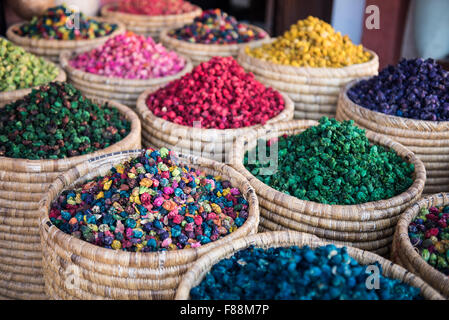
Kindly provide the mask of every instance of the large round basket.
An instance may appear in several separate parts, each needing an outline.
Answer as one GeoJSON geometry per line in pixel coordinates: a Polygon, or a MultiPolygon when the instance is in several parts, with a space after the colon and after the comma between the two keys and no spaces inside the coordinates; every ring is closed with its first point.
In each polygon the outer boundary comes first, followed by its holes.
{"type": "MultiPolygon", "coordinates": [[[[230,159],[234,141],[239,137],[246,136],[251,132],[261,127],[261,125],[257,125],[236,129],[206,129],[190,127],[173,123],[156,116],[150,111],[146,104],[147,97],[155,91],[152,89],[148,89],[141,94],[137,103],[137,112],[141,118],[142,122],[142,142],[145,147],[151,147],[160,148],[164,146],[176,151],[184,153],[209,158],[218,161],[228,163],[230,159]]],[[[287,96],[283,95],[285,106],[284,110],[275,117],[269,120],[268,123],[282,122],[293,119],[293,104],[287,96]]]]}
{"type": "MultiPolygon", "coordinates": [[[[367,76],[376,75],[378,72],[379,61],[376,53],[367,49],[365,50],[372,54],[372,59],[368,62],[340,68],[328,68],[298,67],[276,64],[252,57],[242,48],[239,52],[238,57],[238,61],[248,72],[252,72],[260,82],[288,95],[294,101],[295,109],[295,119],[302,119],[317,120],[323,116],[331,117],[335,117],[339,92],[341,87],[356,78],[367,76]]],[[[261,45],[250,44],[249,48],[259,47],[261,45]]]]}
{"type": "Polygon", "coordinates": [[[45,299],[42,265],[42,250],[39,235],[38,221],[39,211],[39,201],[43,199],[50,185],[60,174],[93,157],[102,157],[106,154],[141,147],[141,127],[139,118],[132,110],[125,106],[114,102],[109,102],[110,106],[117,108],[131,123],[131,131],[124,139],[104,149],[85,155],[55,160],[31,160],[0,157],[0,296],[16,299],[45,299]]]}
{"type": "Polygon", "coordinates": [[[393,150],[402,158],[408,162],[414,164],[414,181],[408,190],[390,199],[353,205],[331,205],[302,200],[274,189],[260,181],[245,168],[243,161],[245,152],[255,147],[258,139],[266,140],[284,135],[298,134],[308,128],[318,124],[312,120],[296,120],[288,122],[271,124],[266,126],[258,134],[254,133],[248,137],[237,140],[234,148],[232,166],[245,176],[255,189],[259,199],[260,207],[260,226],[265,230],[273,231],[290,229],[315,235],[325,240],[339,244],[352,246],[384,255],[388,254],[393,237],[396,224],[401,214],[415,201],[420,197],[425,183],[426,173],[423,163],[410,151],[398,143],[384,136],[368,131],[366,135],[370,142],[393,150]]]}
{"type": "Polygon", "coordinates": [[[370,110],[354,103],[347,95],[347,91],[359,80],[354,80],[345,86],[341,91],[339,98],[337,113],[337,120],[343,120],[352,119],[358,126],[384,135],[402,144],[416,154],[422,161],[426,167],[427,177],[424,193],[427,194],[449,191],[449,121],[428,121],[411,119],[388,115],[375,111],[370,110]]]}
{"type": "MultiPolygon", "coordinates": [[[[175,50],[181,54],[189,57],[191,60],[194,66],[196,66],[203,62],[210,60],[213,56],[224,56],[222,57],[230,56],[237,58],[239,51],[250,43],[255,46],[259,46],[270,41],[270,37],[268,35],[264,38],[245,43],[237,44],[210,44],[192,43],[185,41],[179,40],[169,35],[170,30],[165,30],[161,32],[160,39],[161,43],[168,48],[175,50]]],[[[258,32],[266,32],[262,29],[256,26],[248,25],[248,27],[258,32]]]]}
{"type": "Polygon", "coordinates": [[[113,3],[104,5],[101,9],[101,15],[114,21],[119,21],[125,24],[127,30],[147,36],[151,36],[155,41],[159,41],[160,34],[163,30],[181,27],[192,22],[196,16],[201,15],[202,11],[197,5],[193,11],[181,14],[173,15],[164,15],[156,16],[140,15],[116,11],[117,5],[113,3]]]}
{"type": "MultiPolygon", "coordinates": [[[[7,38],[13,43],[22,47],[29,52],[44,57],[53,62],[59,63],[59,56],[62,50],[67,50],[77,52],[82,51],[96,47],[102,44],[111,38],[125,31],[124,25],[120,22],[113,22],[118,25],[116,30],[106,36],[100,37],[94,39],[72,40],[42,39],[34,39],[18,35],[17,31],[24,22],[15,24],[9,27],[6,33],[7,38]]],[[[109,22],[111,21],[92,16],[93,19],[100,21],[105,21],[109,22]]]]}
{"type": "Polygon", "coordinates": [[[42,244],[44,251],[43,265],[46,291],[52,299],[173,299],[176,289],[184,274],[196,259],[213,249],[235,241],[239,238],[256,232],[259,218],[258,203],[256,194],[246,179],[229,166],[207,159],[179,154],[179,161],[201,170],[207,174],[218,175],[230,181],[232,185],[240,189],[245,198],[249,203],[249,215],[244,224],[234,232],[218,240],[199,247],[179,250],[152,252],[147,253],[118,251],[99,247],[64,233],[51,223],[48,216],[50,203],[64,190],[99,175],[103,175],[110,170],[112,166],[132,157],[139,156],[143,150],[134,150],[92,159],[76,167],[62,175],[50,186],[48,195],[42,202],[40,213],[40,225],[42,244]]]}
{"type": "Polygon", "coordinates": [[[421,208],[429,208],[433,206],[442,206],[449,205],[449,193],[439,193],[422,198],[410,207],[401,217],[397,225],[393,245],[393,258],[395,262],[401,265],[405,268],[419,276],[431,286],[447,298],[449,298],[449,280],[448,276],[434,268],[423,259],[419,254],[416,248],[412,244],[408,232],[408,226],[419,214],[421,208]]]}
{"type": "MultiPolygon", "coordinates": [[[[36,87],[21,89],[10,91],[0,92],[0,107],[1,107],[7,104],[16,100],[18,100],[29,94],[32,90],[32,89],[36,89],[40,87],[38,86],[34,86],[36,87]]],[[[62,82],[66,81],[66,74],[63,69],[62,69],[58,66],[56,66],[58,70],[58,74],[55,79],[51,80],[53,81],[57,81],[62,82]]]]}
{"type": "MultiPolygon", "coordinates": [[[[215,264],[234,255],[238,251],[243,250],[251,246],[265,249],[270,248],[295,246],[302,247],[307,245],[312,249],[329,244],[312,235],[291,231],[276,231],[260,233],[242,238],[213,250],[196,261],[184,276],[178,288],[175,299],[180,300],[185,300],[190,298],[190,290],[201,283],[205,276],[215,264]]],[[[400,280],[402,282],[420,289],[423,297],[429,300],[443,300],[443,297],[421,279],[401,267],[396,265],[376,254],[351,247],[347,247],[350,256],[363,265],[369,265],[377,262],[381,263],[383,275],[387,277],[400,280]]]]}
{"type": "Polygon", "coordinates": [[[69,82],[73,84],[78,89],[88,98],[111,99],[128,106],[134,109],[138,98],[141,93],[148,89],[155,90],[176,79],[181,77],[192,70],[192,65],[188,58],[185,58],[186,63],[183,69],[176,74],[169,76],[145,80],[139,79],[129,79],[110,77],[89,73],[71,66],[69,62],[77,53],[69,52],[65,51],[60,54],[60,63],[67,73],[69,82]]]}

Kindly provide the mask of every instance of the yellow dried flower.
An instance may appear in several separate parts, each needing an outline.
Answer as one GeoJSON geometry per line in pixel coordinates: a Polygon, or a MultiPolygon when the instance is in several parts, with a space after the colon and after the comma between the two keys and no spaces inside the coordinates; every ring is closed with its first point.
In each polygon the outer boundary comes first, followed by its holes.
{"type": "Polygon", "coordinates": [[[347,35],[342,35],[334,30],[331,25],[315,17],[310,16],[306,19],[300,20],[281,36],[271,43],[252,49],[246,47],[246,53],[252,57],[264,60],[269,62],[297,67],[326,67],[337,68],[367,62],[373,57],[369,52],[364,50],[362,45],[357,45],[353,44],[347,35]]]}

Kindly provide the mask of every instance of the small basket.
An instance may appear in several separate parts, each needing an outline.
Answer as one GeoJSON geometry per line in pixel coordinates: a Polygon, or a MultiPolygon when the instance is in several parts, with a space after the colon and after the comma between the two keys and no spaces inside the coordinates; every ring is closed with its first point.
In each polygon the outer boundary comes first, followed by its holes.
{"type": "MultiPolygon", "coordinates": [[[[256,247],[265,249],[269,248],[297,246],[302,247],[306,245],[312,248],[312,249],[329,244],[312,235],[291,231],[269,232],[260,233],[242,238],[213,250],[196,261],[188,270],[178,288],[175,299],[180,300],[185,300],[190,299],[190,290],[200,284],[201,282],[214,265],[220,261],[231,257],[237,252],[245,249],[252,245],[256,247]]],[[[445,300],[442,296],[427,284],[419,277],[414,275],[403,268],[373,253],[351,247],[347,247],[349,255],[363,265],[373,264],[377,262],[381,263],[383,275],[387,277],[400,280],[402,282],[420,289],[423,297],[428,300],[445,300]]],[[[342,247],[338,244],[337,247],[342,247]]]]}
{"type": "Polygon", "coordinates": [[[399,156],[415,166],[414,181],[408,190],[390,199],[364,203],[355,205],[331,205],[302,200],[276,190],[265,184],[250,173],[243,164],[244,154],[255,147],[259,138],[266,140],[284,135],[298,134],[310,127],[319,124],[311,120],[295,120],[287,122],[266,125],[261,133],[255,133],[245,138],[239,139],[234,146],[232,166],[246,177],[255,189],[259,198],[260,208],[260,226],[270,231],[291,229],[316,235],[322,239],[339,244],[352,246],[384,255],[388,254],[393,237],[395,227],[400,215],[413,203],[420,198],[426,179],[426,173],[423,163],[410,151],[398,143],[391,140],[384,136],[368,131],[366,135],[370,142],[395,150],[399,156]]]}
{"type": "Polygon", "coordinates": [[[449,121],[428,121],[404,118],[385,114],[365,108],[352,102],[347,95],[348,90],[357,83],[360,79],[348,83],[342,90],[339,97],[337,113],[336,117],[339,121],[352,119],[358,126],[386,136],[402,144],[416,154],[422,161],[426,168],[428,178],[423,193],[428,194],[449,191],[449,121]]]}
{"type": "Polygon", "coordinates": [[[52,299],[173,299],[177,287],[188,267],[199,257],[213,249],[235,241],[239,238],[256,232],[259,218],[258,203],[254,190],[245,178],[229,166],[211,160],[179,154],[179,161],[205,171],[206,174],[219,175],[231,182],[233,186],[238,187],[249,203],[249,216],[242,226],[230,234],[218,240],[199,247],[170,251],[148,252],[128,252],[102,248],[64,233],[51,223],[48,216],[50,204],[62,191],[96,176],[105,174],[114,165],[141,154],[142,150],[131,150],[133,151],[120,152],[92,159],[79,165],[62,175],[50,186],[48,194],[41,204],[40,217],[40,227],[42,246],[44,250],[43,264],[46,291],[52,299]],[[77,287],[71,286],[69,282],[72,277],[77,287]]]}
{"type": "MultiPolygon", "coordinates": [[[[14,299],[45,299],[42,265],[42,249],[40,243],[38,223],[39,211],[39,202],[45,195],[52,182],[62,173],[86,161],[92,157],[101,157],[112,152],[118,152],[132,148],[141,148],[141,127],[139,118],[132,110],[125,106],[114,102],[109,102],[110,106],[117,108],[131,123],[131,131],[124,139],[104,149],[88,154],[74,157],[55,160],[34,160],[0,157],[0,291],[0,295],[14,299]]],[[[106,101],[95,101],[102,103],[106,101]]]]}
{"type": "MultiPolygon", "coordinates": [[[[22,47],[27,51],[39,56],[42,56],[55,63],[59,63],[59,56],[62,50],[67,50],[77,52],[83,51],[87,49],[91,49],[100,45],[107,41],[109,39],[125,31],[124,25],[120,22],[112,22],[118,25],[117,29],[107,36],[98,37],[94,39],[68,40],[46,39],[34,39],[24,36],[17,35],[17,31],[21,26],[21,25],[28,22],[24,22],[15,24],[9,27],[6,33],[7,38],[13,43],[22,47]]],[[[108,20],[97,17],[89,17],[98,21],[107,22],[111,22],[108,20]]]]}

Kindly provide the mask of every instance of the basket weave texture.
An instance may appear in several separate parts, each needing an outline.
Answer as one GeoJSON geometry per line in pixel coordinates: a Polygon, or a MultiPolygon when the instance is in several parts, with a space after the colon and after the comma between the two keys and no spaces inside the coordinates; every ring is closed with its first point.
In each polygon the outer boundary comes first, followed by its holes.
{"type": "MultiPolygon", "coordinates": [[[[141,94],[137,102],[137,111],[142,121],[142,142],[145,147],[154,147],[158,148],[165,147],[183,153],[209,158],[218,161],[227,163],[231,158],[232,148],[234,142],[238,137],[247,136],[253,131],[261,127],[263,125],[257,125],[235,129],[206,129],[190,127],[173,123],[156,116],[150,111],[146,104],[147,97],[155,91],[152,89],[148,89],[141,94]]],[[[285,109],[275,117],[269,120],[267,123],[283,122],[293,119],[293,103],[286,95],[282,95],[285,102],[285,109]]]]}
{"type": "Polygon", "coordinates": [[[442,206],[449,205],[449,193],[440,193],[424,197],[408,208],[402,216],[401,216],[396,228],[392,249],[392,260],[420,277],[445,297],[449,299],[449,279],[446,275],[434,268],[423,259],[419,254],[417,250],[411,243],[408,233],[408,226],[419,214],[421,208],[429,208],[433,206],[442,206]]]}
{"type": "MultiPolygon", "coordinates": [[[[55,63],[59,63],[59,56],[62,50],[76,51],[76,52],[94,48],[102,44],[111,38],[125,31],[125,27],[120,21],[114,22],[119,27],[109,35],[100,37],[93,39],[69,40],[45,39],[34,39],[18,35],[17,31],[24,22],[15,24],[9,27],[6,33],[7,38],[12,42],[22,47],[29,52],[39,56],[42,56],[55,63]]],[[[97,17],[90,17],[96,20],[109,22],[111,21],[97,17]]]]}
{"type": "MultiPolygon", "coordinates": [[[[330,243],[309,234],[292,231],[276,231],[274,232],[266,232],[244,237],[213,250],[196,261],[188,270],[178,288],[175,299],[180,300],[185,300],[190,298],[190,290],[201,283],[205,276],[215,264],[221,260],[233,256],[236,252],[247,248],[252,245],[259,248],[285,247],[296,246],[301,247],[307,245],[312,248],[316,248],[330,243]]],[[[373,264],[378,261],[381,265],[384,276],[400,280],[402,282],[421,289],[421,294],[425,299],[432,300],[443,300],[443,297],[420,278],[401,267],[396,265],[376,254],[351,247],[347,247],[349,255],[363,265],[373,264]]]]}
{"type": "Polygon", "coordinates": [[[245,178],[229,166],[212,160],[179,154],[180,162],[202,170],[207,174],[220,175],[223,179],[227,179],[240,190],[249,203],[249,215],[244,224],[234,232],[218,240],[196,248],[168,251],[150,252],[146,253],[118,251],[99,247],[64,233],[51,223],[48,217],[50,203],[62,191],[96,176],[105,174],[112,166],[132,157],[140,155],[142,150],[132,150],[112,154],[90,160],[79,165],[62,175],[50,186],[48,194],[41,204],[40,213],[40,226],[42,246],[44,250],[43,266],[46,291],[51,299],[173,299],[177,287],[188,267],[199,257],[213,249],[235,241],[239,238],[251,234],[256,233],[259,219],[258,200],[254,190],[245,178]],[[69,285],[72,278],[76,286],[69,285]]]}
{"type": "Polygon", "coordinates": [[[113,21],[118,21],[124,24],[127,30],[146,36],[151,36],[155,41],[159,41],[161,32],[167,29],[172,29],[181,27],[194,21],[194,18],[202,14],[202,9],[196,5],[193,11],[181,14],[173,15],[150,16],[146,15],[140,15],[115,11],[109,9],[116,8],[116,3],[105,4],[101,9],[101,15],[113,21]]]}
{"type": "MultiPolygon", "coordinates": [[[[371,50],[365,49],[372,54],[372,59],[368,62],[337,68],[296,67],[272,63],[256,58],[250,56],[246,53],[245,48],[241,48],[238,54],[238,61],[248,72],[252,72],[260,82],[288,95],[293,100],[295,107],[295,119],[317,120],[324,116],[335,118],[338,96],[341,87],[356,78],[374,75],[378,74],[378,69],[379,63],[377,54],[371,50]]],[[[256,44],[249,44],[250,49],[260,46],[256,44]]]]}
{"type": "Polygon", "coordinates": [[[51,184],[60,174],[93,157],[103,156],[110,153],[141,147],[141,128],[140,121],[136,114],[126,106],[113,102],[108,102],[111,106],[117,108],[131,123],[131,131],[124,139],[104,149],[85,155],[55,160],[31,160],[0,157],[0,295],[14,299],[45,299],[42,265],[42,251],[38,225],[39,209],[39,202],[46,194],[47,190],[51,184]]]}
{"type": "Polygon", "coordinates": [[[250,173],[243,164],[244,155],[246,151],[255,148],[258,139],[266,140],[284,135],[290,135],[297,134],[318,123],[312,120],[295,120],[287,122],[267,125],[261,130],[248,137],[240,139],[235,143],[231,165],[246,177],[255,189],[259,198],[260,208],[260,226],[267,230],[273,231],[289,229],[316,235],[322,239],[338,244],[347,245],[374,252],[383,255],[388,254],[393,237],[395,226],[401,214],[413,203],[420,198],[426,179],[426,173],[423,163],[410,151],[398,143],[382,135],[367,131],[366,135],[370,142],[394,150],[402,158],[415,166],[414,181],[408,190],[390,199],[364,203],[355,205],[331,205],[302,200],[276,190],[265,184],[250,173]]]}
{"type": "Polygon", "coordinates": [[[338,107],[336,116],[337,120],[347,120],[352,119],[357,126],[368,129],[377,133],[382,134],[402,144],[416,154],[422,161],[426,168],[428,178],[424,190],[424,194],[429,194],[449,191],[449,121],[428,121],[404,118],[395,116],[388,115],[365,108],[352,102],[347,95],[347,91],[358,81],[354,80],[346,85],[341,91],[338,102],[338,107]]]}
{"type": "Polygon", "coordinates": [[[73,67],[68,63],[70,59],[81,52],[76,53],[65,51],[60,54],[60,63],[67,73],[69,83],[71,83],[88,98],[107,99],[111,99],[135,109],[137,100],[140,94],[147,89],[155,90],[176,79],[180,78],[184,75],[192,70],[192,65],[189,59],[185,57],[186,63],[183,69],[176,74],[169,76],[145,80],[143,79],[129,79],[110,77],[89,73],[73,67]]]}

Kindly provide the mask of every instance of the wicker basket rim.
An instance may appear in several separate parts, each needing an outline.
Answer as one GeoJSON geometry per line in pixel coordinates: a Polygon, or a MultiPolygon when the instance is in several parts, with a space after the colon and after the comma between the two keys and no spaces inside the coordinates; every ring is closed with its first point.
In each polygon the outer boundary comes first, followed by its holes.
{"type": "MultiPolygon", "coordinates": [[[[139,259],[133,259],[134,256],[149,257],[158,257],[163,253],[167,259],[179,257],[187,254],[191,254],[197,256],[201,252],[217,245],[217,243],[225,243],[231,240],[225,239],[230,236],[239,238],[240,233],[244,232],[255,223],[257,229],[259,217],[259,209],[258,200],[254,189],[243,175],[229,165],[223,164],[216,161],[201,157],[177,153],[178,159],[183,159],[179,162],[195,167],[200,167],[202,166],[219,170],[215,166],[220,166],[229,170],[235,178],[242,182],[245,188],[241,187],[239,189],[249,204],[248,217],[242,226],[235,231],[222,238],[196,248],[190,248],[178,250],[150,252],[130,252],[118,250],[117,251],[101,247],[67,234],[62,231],[50,222],[49,217],[49,206],[52,200],[49,193],[39,202],[39,224],[40,228],[45,228],[45,225],[49,227],[48,232],[54,227],[55,233],[67,238],[75,246],[95,247],[96,255],[107,255],[114,251],[116,255],[127,256],[126,261],[139,261],[139,259]]],[[[54,187],[58,196],[68,186],[63,177],[71,172],[81,173],[87,165],[86,163],[81,163],[59,176],[57,180],[63,181],[63,187],[59,189],[54,181],[48,190],[54,187]]],[[[128,158],[140,155],[146,149],[137,149],[107,154],[87,160],[89,164],[98,160],[103,161],[107,158],[114,158],[115,154],[122,154],[126,153],[130,156],[128,158]]],[[[67,243],[59,243],[60,247],[67,249],[67,243]]],[[[71,180],[69,184],[75,182],[71,180]]],[[[120,162],[124,162],[123,158],[120,162]]]]}
{"type": "MultiPolygon", "coordinates": [[[[101,99],[90,99],[101,101],[101,104],[107,103],[111,106],[119,110],[120,113],[125,115],[129,117],[128,121],[131,123],[131,128],[129,133],[121,140],[111,145],[104,149],[100,150],[96,150],[94,153],[101,152],[107,152],[118,144],[129,144],[132,134],[139,130],[140,133],[140,120],[136,113],[130,108],[124,105],[117,102],[111,100],[101,99]]],[[[87,160],[92,158],[93,153],[90,153],[89,154],[81,155],[73,157],[69,157],[60,159],[45,159],[33,160],[21,158],[12,158],[0,156],[0,163],[4,164],[9,163],[17,164],[19,162],[24,164],[30,167],[31,171],[29,172],[33,172],[33,167],[38,166],[42,163],[52,163],[56,166],[63,163],[67,161],[78,161],[87,160]]]]}
{"type": "MultiPolygon", "coordinates": [[[[365,129],[367,138],[372,142],[373,139],[376,144],[389,148],[387,144],[391,143],[391,148],[397,152],[400,150],[406,152],[408,159],[401,158],[410,163],[414,164],[414,168],[415,178],[411,186],[405,191],[391,198],[358,204],[346,205],[338,205],[324,204],[306,200],[301,200],[291,195],[283,194],[287,198],[290,203],[303,204],[307,207],[313,205],[315,210],[324,211],[332,213],[335,208],[343,208],[349,211],[359,212],[361,210],[366,210],[369,208],[384,208],[388,201],[395,203],[403,203],[412,199],[416,196],[419,190],[419,185],[424,186],[426,177],[426,170],[422,161],[412,152],[409,149],[387,137],[365,129]]],[[[268,188],[269,192],[282,193],[265,184],[259,180],[247,170],[243,164],[243,159],[246,149],[240,139],[234,142],[234,158],[232,166],[234,167],[245,176],[256,180],[268,188]]],[[[295,130],[291,126],[302,128],[303,124],[309,127],[308,123],[314,123],[318,124],[318,122],[311,120],[293,120],[288,122],[270,124],[265,126],[265,129],[268,128],[282,132],[284,130],[295,130]]],[[[253,131],[247,139],[248,142],[256,139],[262,139],[265,137],[257,137],[253,131]]],[[[391,205],[386,206],[391,208],[391,205]]],[[[267,192],[261,191],[265,194],[267,192]]]]}
{"type": "Polygon", "coordinates": [[[60,65],[66,70],[68,75],[75,75],[81,77],[88,77],[90,82],[91,81],[103,83],[107,83],[112,85],[147,86],[151,86],[155,85],[155,82],[165,82],[170,81],[176,79],[180,75],[184,74],[188,72],[192,69],[192,64],[189,58],[183,55],[176,53],[179,57],[182,57],[185,61],[184,68],[177,73],[172,75],[157,78],[143,79],[132,79],[113,77],[104,76],[91,73],[72,67],[69,62],[69,58],[91,51],[93,49],[83,50],[85,51],[75,52],[66,50],[62,51],[59,57],[60,61],[60,65]]]}
{"type": "Polygon", "coordinates": [[[99,17],[92,17],[90,16],[86,19],[92,19],[103,22],[107,22],[112,23],[117,25],[117,29],[110,33],[110,34],[92,39],[68,40],[46,39],[35,39],[18,35],[16,32],[16,30],[28,22],[19,22],[12,25],[8,28],[6,34],[7,38],[14,42],[18,42],[16,40],[20,39],[20,45],[29,45],[32,47],[36,46],[43,47],[56,47],[60,45],[67,45],[75,47],[81,47],[94,41],[98,41],[105,40],[118,34],[119,34],[125,30],[125,27],[123,23],[117,21],[113,21],[99,17]]]}

